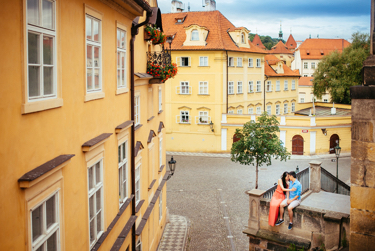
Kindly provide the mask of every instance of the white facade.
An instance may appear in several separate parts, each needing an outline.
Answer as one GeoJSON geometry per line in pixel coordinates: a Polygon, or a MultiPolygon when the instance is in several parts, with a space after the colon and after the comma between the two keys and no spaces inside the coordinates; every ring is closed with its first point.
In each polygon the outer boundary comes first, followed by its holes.
{"type": "Polygon", "coordinates": [[[313,75],[320,61],[319,59],[315,59],[303,60],[301,58],[300,51],[298,50],[296,51],[295,52],[294,59],[291,65],[292,70],[298,69],[301,76],[304,77],[313,77],[313,75]]]}

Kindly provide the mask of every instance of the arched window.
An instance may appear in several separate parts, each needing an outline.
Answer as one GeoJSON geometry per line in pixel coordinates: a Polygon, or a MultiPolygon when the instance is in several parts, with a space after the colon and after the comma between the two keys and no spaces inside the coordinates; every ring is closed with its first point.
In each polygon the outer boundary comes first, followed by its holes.
{"type": "Polygon", "coordinates": [[[245,37],[243,33],[241,33],[241,42],[244,43],[245,43],[245,37]]]}
{"type": "Polygon", "coordinates": [[[191,36],[192,34],[191,39],[193,41],[199,41],[199,35],[198,30],[193,30],[191,36]]]}

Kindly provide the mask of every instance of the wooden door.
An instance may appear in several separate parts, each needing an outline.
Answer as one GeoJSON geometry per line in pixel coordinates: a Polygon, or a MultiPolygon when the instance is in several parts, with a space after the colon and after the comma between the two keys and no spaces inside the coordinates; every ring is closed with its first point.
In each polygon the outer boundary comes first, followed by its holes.
{"type": "Polygon", "coordinates": [[[233,143],[234,143],[240,140],[240,137],[236,137],[238,136],[235,134],[233,136],[233,143]]]}
{"type": "Polygon", "coordinates": [[[339,141],[339,136],[337,134],[333,134],[330,138],[330,154],[334,154],[335,152],[334,146],[335,148],[338,143],[339,141]]]}
{"type": "Polygon", "coordinates": [[[292,139],[292,154],[295,155],[303,155],[303,148],[304,142],[303,137],[299,135],[295,135],[292,139]]]}

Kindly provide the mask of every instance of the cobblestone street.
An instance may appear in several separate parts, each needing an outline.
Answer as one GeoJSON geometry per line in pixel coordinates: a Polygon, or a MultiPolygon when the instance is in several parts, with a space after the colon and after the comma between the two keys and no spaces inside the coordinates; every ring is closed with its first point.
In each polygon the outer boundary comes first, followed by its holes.
{"type": "MultiPolygon", "coordinates": [[[[255,187],[255,166],[245,166],[231,162],[230,158],[202,156],[180,156],[174,155],[174,159],[177,161],[175,174],[167,183],[167,206],[171,215],[180,215],[187,218],[189,226],[187,251],[235,251],[243,251],[248,250],[248,239],[242,232],[247,226],[249,207],[248,196],[244,192],[255,187]]],[[[259,173],[259,189],[267,189],[275,183],[283,171],[290,171],[295,170],[298,164],[300,171],[308,166],[311,159],[291,160],[285,162],[273,161],[273,165],[261,167],[259,173]]],[[[339,158],[339,178],[348,184],[350,176],[350,157],[339,158]]],[[[331,158],[318,159],[323,162],[322,166],[336,176],[336,162],[331,162],[331,158]]],[[[171,156],[166,156],[169,161],[171,156]]]]}

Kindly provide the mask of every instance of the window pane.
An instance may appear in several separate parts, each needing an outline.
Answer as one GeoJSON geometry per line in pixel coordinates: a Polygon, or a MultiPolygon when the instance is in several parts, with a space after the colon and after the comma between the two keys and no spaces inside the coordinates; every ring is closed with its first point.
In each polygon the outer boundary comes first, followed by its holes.
{"type": "Polygon", "coordinates": [[[43,39],[43,63],[48,65],[52,65],[53,63],[53,39],[52,37],[48,37],[44,36],[43,39]]]}
{"type": "Polygon", "coordinates": [[[95,216],[94,207],[94,195],[90,197],[89,200],[89,206],[90,220],[95,216]]]}
{"type": "Polygon", "coordinates": [[[95,69],[95,89],[98,89],[100,87],[99,82],[99,69],[95,69]]]}
{"type": "Polygon", "coordinates": [[[53,251],[57,250],[57,233],[55,232],[54,234],[49,237],[51,238],[48,238],[47,243],[47,251],[53,251]]]}
{"type": "Polygon", "coordinates": [[[99,58],[100,56],[99,51],[99,47],[94,47],[94,67],[98,67],[100,66],[99,63],[99,58]]]}
{"type": "Polygon", "coordinates": [[[93,73],[92,69],[87,69],[87,90],[91,90],[93,89],[92,82],[93,81],[92,76],[92,71],[93,73]]]}
{"type": "Polygon", "coordinates": [[[28,0],[27,3],[27,9],[28,23],[33,24],[39,25],[39,0],[28,0]]]}
{"type": "Polygon", "coordinates": [[[121,48],[126,49],[126,45],[125,47],[126,44],[125,41],[125,32],[121,32],[121,48]]]}
{"type": "Polygon", "coordinates": [[[99,189],[96,193],[96,212],[100,211],[101,209],[101,189],[99,189]]]}
{"type": "Polygon", "coordinates": [[[119,199],[121,202],[122,198],[122,193],[121,195],[122,189],[122,175],[123,171],[122,169],[124,168],[120,167],[119,170],[119,174],[118,172],[119,178],[119,199]]]}
{"type": "Polygon", "coordinates": [[[53,92],[53,67],[44,67],[44,86],[44,95],[52,94],[53,92]]]}
{"type": "Polygon", "coordinates": [[[38,64],[39,62],[39,35],[37,34],[32,33],[28,33],[28,62],[31,64],[38,64]]]}
{"type": "Polygon", "coordinates": [[[44,245],[42,245],[35,251],[44,251],[44,245]]]}
{"type": "Polygon", "coordinates": [[[100,162],[99,162],[95,165],[96,167],[96,184],[100,183],[101,181],[100,165],[100,162]]]}
{"type": "Polygon", "coordinates": [[[121,44],[121,32],[118,28],[117,30],[117,47],[120,48],[121,44]]]}
{"type": "Polygon", "coordinates": [[[93,67],[92,56],[92,46],[88,45],[87,46],[87,53],[86,51],[87,55],[87,67],[93,67]]]}
{"type": "Polygon", "coordinates": [[[118,146],[118,163],[122,162],[121,161],[121,146],[122,145],[118,146]]]}
{"type": "Polygon", "coordinates": [[[43,205],[39,206],[39,207],[32,211],[32,238],[34,242],[42,233],[42,217],[43,205]]]}
{"type": "Polygon", "coordinates": [[[99,40],[99,22],[95,20],[93,20],[93,40],[98,42],[99,40]]]}
{"type": "Polygon", "coordinates": [[[121,52],[117,52],[117,68],[121,68],[121,52]]]}
{"type": "Polygon", "coordinates": [[[92,39],[92,20],[88,17],[86,17],[86,38],[90,40],[92,39]]]}
{"type": "Polygon", "coordinates": [[[39,84],[39,71],[40,67],[36,66],[29,66],[29,96],[31,97],[38,96],[40,95],[39,84]]]}
{"type": "Polygon", "coordinates": [[[96,219],[97,221],[97,233],[101,232],[102,228],[101,223],[101,214],[103,213],[99,212],[96,219]]]}
{"type": "Polygon", "coordinates": [[[54,223],[56,222],[56,202],[56,197],[54,194],[54,196],[50,198],[50,199],[46,201],[46,217],[47,229],[54,223]]]}
{"type": "Polygon", "coordinates": [[[42,3],[43,11],[43,27],[51,29],[53,29],[53,3],[47,0],[43,0],[43,5],[42,3]]]}
{"type": "Polygon", "coordinates": [[[90,243],[92,243],[95,239],[95,219],[94,219],[90,221],[90,243]]]}
{"type": "Polygon", "coordinates": [[[89,190],[90,190],[94,187],[93,182],[94,175],[93,172],[93,167],[90,167],[88,171],[89,186],[89,190]]]}
{"type": "Polygon", "coordinates": [[[123,143],[122,145],[122,149],[123,159],[127,158],[126,157],[126,143],[123,143]]]}

